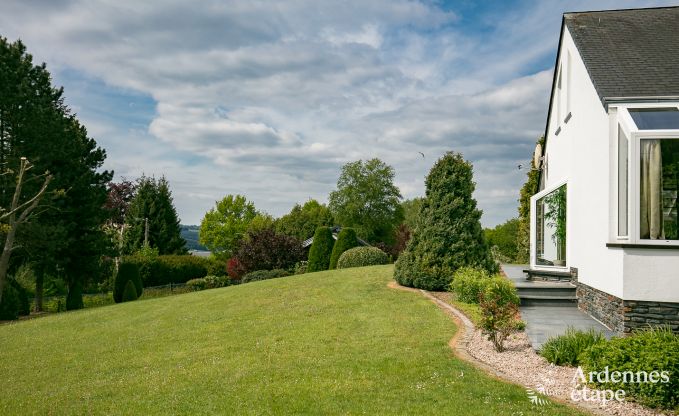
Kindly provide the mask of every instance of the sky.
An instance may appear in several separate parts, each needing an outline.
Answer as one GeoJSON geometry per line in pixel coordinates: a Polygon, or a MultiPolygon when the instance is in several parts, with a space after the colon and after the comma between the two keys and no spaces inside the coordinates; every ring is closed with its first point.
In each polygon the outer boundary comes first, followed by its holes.
{"type": "Polygon", "coordinates": [[[278,217],[312,197],[324,203],[335,186],[343,163],[377,157],[395,168],[395,181],[405,199],[424,195],[424,178],[437,159],[448,150],[460,152],[474,164],[475,193],[484,226],[494,226],[517,215],[517,198],[527,173],[516,166],[529,162],[536,140],[544,131],[562,12],[674,5],[679,1],[447,1],[363,0],[226,1],[50,0],[3,0],[0,4],[0,36],[23,41],[36,63],[45,62],[55,85],[64,86],[67,103],[100,146],[107,150],[106,169],[114,170],[116,180],[165,175],[169,180],[180,219],[183,224],[199,224],[205,212],[226,194],[243,194],[261,210],[278,217]]]}

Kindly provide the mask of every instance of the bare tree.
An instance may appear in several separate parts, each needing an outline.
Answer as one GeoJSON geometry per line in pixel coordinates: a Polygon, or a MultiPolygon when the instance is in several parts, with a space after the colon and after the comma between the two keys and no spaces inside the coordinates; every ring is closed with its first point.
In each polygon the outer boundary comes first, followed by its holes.
{"type": "MultiPolygon", "coordinates": [[[[38,205],[49,184],[53,177],[48,171],[36,178],[44,177],[44,181],[40,189],[34,196],[23,202],[21,200],[22,187],[26,181],[26,173],[34,166],[24,157],[22,157],[16,183],[16,186],[12,201],[9,209],[0,208],[0,222],[7,221],[6,228],[6,234],[4,246],[0,259],[0,303],[2,300],[2,296],[7,275],[11,254],[15,247],[14,244],[17,229],[20,225],[28,220],[31,213],[38,205]]],[[[2,174],[10,174],[13,172],[9,171],[2,174]]]]}

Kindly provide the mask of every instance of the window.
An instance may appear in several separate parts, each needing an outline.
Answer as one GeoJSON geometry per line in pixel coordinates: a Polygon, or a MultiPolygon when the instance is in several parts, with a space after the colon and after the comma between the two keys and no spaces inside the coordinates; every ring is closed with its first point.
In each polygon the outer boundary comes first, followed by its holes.
{"type": "Polygon", "coordinates": [[[560,65],[557,77],[556,105],[556,121],[557,129],[561,125],[562,117],[562,74],[561,67],[560,65]]]}
{"type": "Polygon", "coordinates": [[[571,111],[571,71],[572,67],[571,60],[572,62],[570,50],[567,54],[566,77],[566,121],[571,111]]]}
{"type": "Polygon", "coordinates": [[[618,126],[618,204],[618,236],[628,236],[628,173],[629,169],[628,156],[629,142],[621,127],[618,126]]]}
{"type": "Polygon", "coordinates": [[[667,108],[630,108],[628,111],[634,122],[639,130],[677,129],[679,129],[679,110],[675,107],[669,107],[667,108]]]}
{"type": "Polygon", "coordinates": [[[639,209],[639,238],[646,240],[679,240],[678,206],[679,182],[679,138],[673,139],[640,139],[639,209]]]}
{"type": "Polygon", "coordinates": [[[552,191],[535,202],[536,223],[535,230],[535,253],[536,265],[551,266],[557,266],[562,267],[566,266],[566,227],[567,189],[566,184],[552,191]]]}

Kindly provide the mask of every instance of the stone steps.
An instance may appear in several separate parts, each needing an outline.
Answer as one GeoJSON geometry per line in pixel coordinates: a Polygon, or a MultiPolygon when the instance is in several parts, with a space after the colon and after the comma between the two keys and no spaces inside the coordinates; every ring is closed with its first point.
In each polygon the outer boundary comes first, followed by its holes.
{"type": "Polygon", "coordinates": [[[572,284],[565,282],[558,283],[536,282],[527,281],[516,284],[518,294],[522,305],[534,305],[571,306],[577,306],[576,288],[572,284]]]}

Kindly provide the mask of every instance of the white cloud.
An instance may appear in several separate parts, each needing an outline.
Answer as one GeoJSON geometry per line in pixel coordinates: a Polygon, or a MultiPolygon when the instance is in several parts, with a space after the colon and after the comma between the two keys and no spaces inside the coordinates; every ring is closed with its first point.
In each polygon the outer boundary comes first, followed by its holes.
{"type": "MultiPolygon", "coordinates": [[[[319,2],[307,0],[187,3],[179,0],[162,3],[114,0],[67,0],[40,2],[5,1],[0,8],[0,29],[11,39],[21,38],[39,61],[46,61],[58,80],[60,72],[73,69],[103,82],[104,88],[116,88],[153,97],[157,104],[145,131],[103,117],[82,119],[100,144],[109,150],[107,166],[128,177],[144,174],[168,175],[183,222],[196,224],[213,202],[227,193],[242,193],[273,214],[283,214],[296,202],[312,197],[324,200],[335,184],[342,163],[360,158],[379,157],[396,167],[398,183],[406,197],[423,193],[423,178],[437,157],[447,150],[461,151],[474,162],[479,206],[485,210],[484,221],[488,226],[515,215],[516,198],[524,176],[515,166],[527,159],[543,127],[552,70],[537,62],[555,52],[561,15],[550,3],[540,2],[502,14],[486,13],[483,18],[484,31],[468,33],[459,26],[467,17],[463,14],[443,10],[434,2],[398,0],[319,2]]],[[[84,95],[66,89],[69,104],[82,109],[98,106],[84,95]]],[[[583,8],[583,2],[573,2],[571,9],[583,8]]]]}

